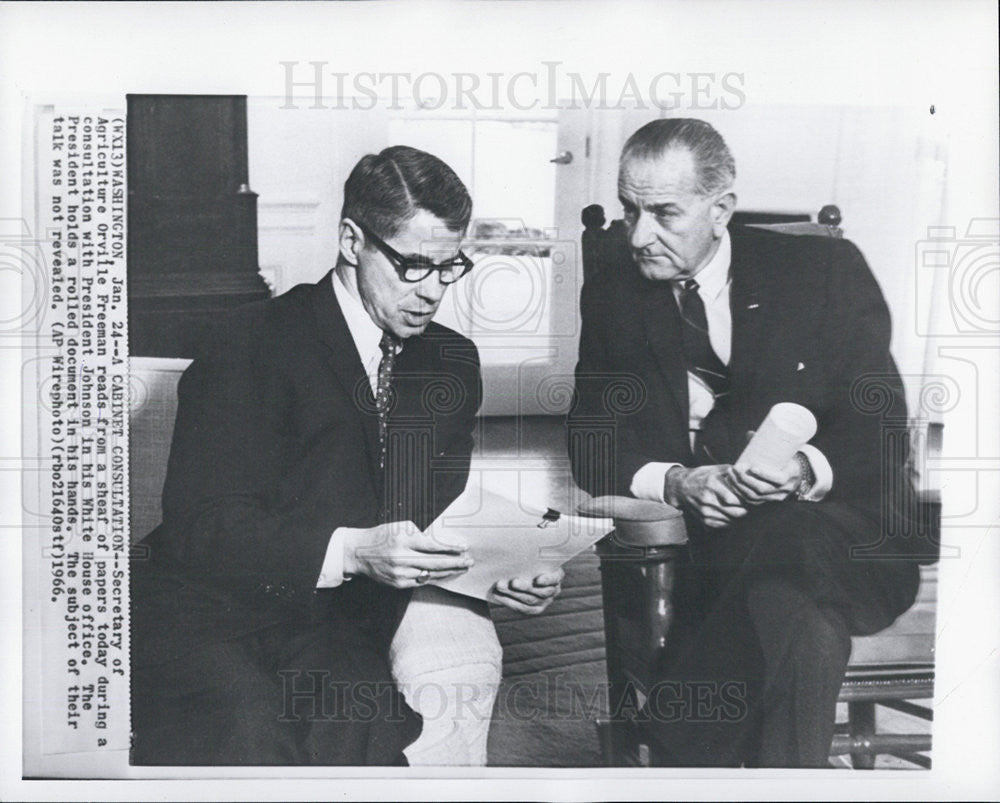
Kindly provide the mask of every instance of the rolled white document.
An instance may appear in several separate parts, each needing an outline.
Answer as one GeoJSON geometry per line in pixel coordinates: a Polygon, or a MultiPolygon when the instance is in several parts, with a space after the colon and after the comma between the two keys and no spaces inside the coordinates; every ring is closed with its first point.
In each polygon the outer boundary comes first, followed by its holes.
{"type": "Polygon", "coordinates": [[[778,403],[773,406],[738,459],[735,465],[741,468],[756,467],[779,471],[791,460],[795,453],[815,435],[817,428],[817,423],[813,414],[805,407],[795,403],[778,403]]]}

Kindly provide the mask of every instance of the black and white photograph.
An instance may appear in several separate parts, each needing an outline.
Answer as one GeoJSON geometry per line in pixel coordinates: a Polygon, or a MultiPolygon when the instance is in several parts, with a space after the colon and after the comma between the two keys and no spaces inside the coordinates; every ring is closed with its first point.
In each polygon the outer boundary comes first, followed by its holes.
{"type": "Polygon", "coordinates": [[[3,796],[15,799],[642,799],[997,799],[1000,438],[1000,176],[996,6],[978,2],[577,1],[0,3],[3,270],[5,610],[7,711],[3,796]]]}

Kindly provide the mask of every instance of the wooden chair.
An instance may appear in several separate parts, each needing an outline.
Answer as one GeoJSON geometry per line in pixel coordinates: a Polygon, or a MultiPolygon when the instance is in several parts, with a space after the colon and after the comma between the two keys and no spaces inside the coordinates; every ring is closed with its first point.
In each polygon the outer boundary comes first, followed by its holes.
{"type": "MultiPolygon", "coordinates": [[[[597,723],[603,758],[608,766],[634,766],[659,763],[655,743],[646,740],[633,716],[641,707],[658,654],[667,649],[674,613],[671,599],[676,563],[686,543],[686,535],[678,531],[671,508],[663,505],[665,523],[661,528],[647,524],[637,531],[635,522],[618,516],[616,531],[598,544],[602,580],[610,718],[597,723]]],[[[831,748],[831,756],[849,754],[853,768],[873,769],[876,755],[889,754],[929,769],[930,734],[879,733],[876,728],[877,705],[928,721],[932,720],[931,708],[912,702],[933,697],[933,594],[936,588],[936,566],[925,566],[918,601],[892,627],[874,636],[853,639],[852,658],[838,699],[847,707],[847,721],[839,724],[831,748]]],[[[596,204],[583,209],[583,260],[586,279],[628,254],[622,221],[614,221],[604,230],[604,211],[596,204]]],[[[841,214],[837,206],[824,206],[816,223],[789,219],[760,224],[761,215],[744,222],[787,233],[842,237],[841,214]]],[[[939,505],[928,499],[927,517],[939,516],[939,505]]]]}

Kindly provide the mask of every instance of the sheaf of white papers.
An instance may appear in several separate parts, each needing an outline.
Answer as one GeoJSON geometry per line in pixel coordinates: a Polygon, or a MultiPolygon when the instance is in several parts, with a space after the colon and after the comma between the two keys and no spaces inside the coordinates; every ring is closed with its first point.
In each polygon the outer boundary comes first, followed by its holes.
{"type": "Polygon", "coordinates": [[[499,581],[519,577],[532,577],[560,566],[589,547],[614,528],[612,519],[583,517],[562,513],[556,522],[544,521],[545,509],[534,507],[488,490],[471,481],[463,494],[451,504],[426,531],[444,544],[465,543],[476,564],[462,575],[435,582],[439,586],[453,592],[486,600],[490,590],[499,581]]]}

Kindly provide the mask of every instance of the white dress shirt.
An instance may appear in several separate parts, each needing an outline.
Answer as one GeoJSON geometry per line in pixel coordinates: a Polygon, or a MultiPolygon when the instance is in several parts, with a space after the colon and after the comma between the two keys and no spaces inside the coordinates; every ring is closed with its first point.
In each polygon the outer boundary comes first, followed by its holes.
{"type": "MultiPolygon", "coordinates": [[[[377,391],[378,368],[382,358],[381,343],[383,331],[372,319],[359,299],[351,293],[335,271],[332,278],[334,292],[367,376],[374,396],[377,391]]],[[[343,542],[348,528],[337,528],[331,536],[317,583],[318,588],[337,587],[345,580],[343,570],[344,563],[343,542]]]]}
{"type": "MultiPolygon", "coordinates": [[[[698,293],[704,304],[712,349],[723,363],[728,366],[731,358],[732,318],[730,303],[731,280],[729,274],[731,259],[731,242],[729,234],[726,230],[715,254],[695,276],[699,286],[698,293]]],[[[633,477],[629,491],[638,498],[664,502],[663,497],[666,473],[679,463],[650,462],[641,467],[633,477]]],[[[700,377],[688,371],[689,427],[692,447],[702,422],[714,405],[713,393],[700,377]]],[[[799,449],[808,460],[816,479],[812,489],[802,498],[808,501],[820,501],[832,489],[833,475],[829,462],[818,448],[808,444],[799,449]]],[[[682,281],[671,282],[675,298],[678,302],[682,291],[682,281]]]]}

